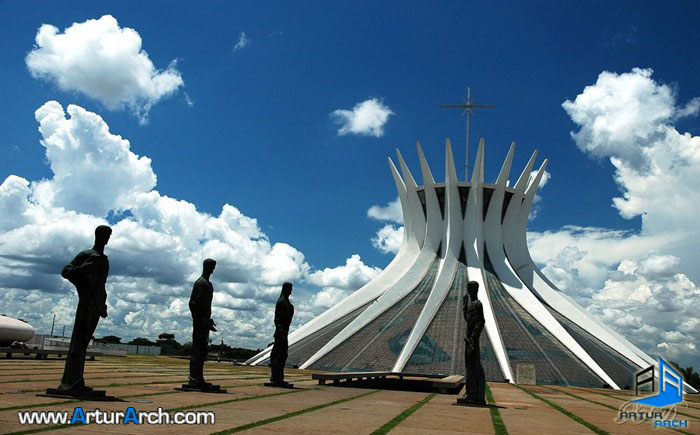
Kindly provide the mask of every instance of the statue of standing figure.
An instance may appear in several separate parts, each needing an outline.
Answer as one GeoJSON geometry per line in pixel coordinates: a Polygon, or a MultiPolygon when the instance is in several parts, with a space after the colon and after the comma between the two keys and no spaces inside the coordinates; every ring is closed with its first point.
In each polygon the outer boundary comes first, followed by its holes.
{"type": "Polygon", "coordinates": [[[207,359],[208,353],[209,333],[217,331],[215,322],[211,317],[211,306],[214,290],[210,278],[216,266],[216,260],[207,258],[203,262],[203,268],[202,275],[195,281],[189,302],[189,306],[193,321],[192,344],[192,351],[190,359],[190,365],[189,382],[176,390],[226,393],[219,386],[205,381],[203,374],[204,363],[207,359]]]}
{"type": "Polygon", "coordinates": [[[281,293],[276,303],[274,321],[275,325],[274,342],[270,355],[271,371],[270,383],[265,383],[266,386],[271,386],[289,388],[293,388],[293,384],[284,381],[284,368],[288,355],[288,334],[294,311],[294,307],[289,300],[292,290],[292,283],[284,282],[282,288],[281,293]]]}
{"type": "Polygon", "coordinates": [[[466,383],[466,392],[464,397],[458,399],[457,403],[461,405],[476,406],[486,406],[485,395],[485,375],[480,356],[480,336],[484,328],[485,322],[483,311],[483,307],[477,296],[479,285],[476,281],[469,281],[467,285],[468,298],[465,297],[463,303],[463,311],[466,322],[465,353],[466,383]]]}
{"type": "Polygon", "coordinates": [[[87,348],[99,322],[100,317],[107,318],[106,291],[105,287],[109,269],[109,259],[104,253],[104,249],[110,238],[112,230],[109,226],[101,225],[95,229],[95,240],[92,248],[81,252],[67,265],[63,268],[61,275],[76,287],[79,301],[77,307],[70,345],[67,355],[64,371],[59,387],[55,389],[47,389],[46,394],[53,396],[66,396],[107,400],[112,399],[105,395],[105,391],[96,391],[86,385],[84,379],[84,367],[87,348]]]}

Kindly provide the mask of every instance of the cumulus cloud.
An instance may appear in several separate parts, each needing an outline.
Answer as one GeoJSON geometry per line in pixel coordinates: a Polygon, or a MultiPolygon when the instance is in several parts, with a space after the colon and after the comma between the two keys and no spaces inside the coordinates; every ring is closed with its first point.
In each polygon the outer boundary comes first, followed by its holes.
{"type": "Polygon", "coordinates": [[[121,28],[116,19],[110,15],[105,15],[98,19],[90,19],[81,23],[74,23],[62,33],[53,25],[43,24],[36,33],[35,46],[24,59],[32,76],[55,83],[61,90],[78,92],[99,101],[111,110],[127,108],[139,117],[142,123],[146,122],[149,111],[154,104],[177,91],[184,83],[174,59],[163,71],[157,69],[142,46],[142,39],[136,30],[127,27],[121,28]]]}
{"type": "Polygon", "coordinates": [[[376,98],[371,98],[355,105],[352,110],[338,109],[331,113],[331,116],[337,124],[341,126],[338,131],[338,135],[354,134],[378,137],[382,137],[384,133],[384,126],[388,120],[389,116],[395,113],[380,100],[376,98]]]}
{"type": "Polygon", "coordinates": [[[132,202],[134,193],[150,191],[156,185],[156,177],[151,167],[151,160],[146,157],[140,157],[130,151],[130,142],[110,133],[106,124],[100,116],[75,105],[68,105],[66,113],[58,102],[52,101],[46,103],[35,112],[35,117],[39,124],[39,130],[42,135],[41,143],[46,149],[46,155],[55,176],[50,180],[43,180],[32,186],[37,201],[48,206],[58,206],[78,212],[104,217],[111,210],[120,210],[132,202]],[[99,185],[99,189],[89,187],[99,185]]]}
{"type": "Polygon", "coordinates": [[[593,296],[595,303],[593,307],[605,321],[623,330],[629,339],[645,348],[651,353],[660,354],[668,358],[694,362],[697,358],[696,343],[700,342],[700,329],[698,325],[696,308],[700,302],[700,288],[684,274],[677,271],[678,257],[651,255],[636,261],[627,259],[621,262],[617,269],[610,274],[602,290],[593,296]]]}
{"type": "Polygon", "coordinates": [[[392,253],[394,254],[398,252],[403,238],[404,227],[402,226],[396,227],[390,224],[387,224],[379,229],[376,234],[371,240],[373,246],[382,252],[387,254],[392,253]]]}
{"type": "Polygon", "coordinates": [[[47,160],[53,173],[52,178],[31,182],[17,175],[10,175],[0,185],[0,302],[8,315],[25,319],[41,330],[50,328],[51,314],[56,314],[58,323],[71,326],[77,298],[73,287],[59,275],[61,268],[80,251],[92,245],[94,228],[101,224],[110,224],[114,231],[105,252],[110,256],[110,276],[108,282],[109,317],[101,321],[96,335],[142,336],[151,337],[162,332],[174,332],[180,342],[190,341],[191,320],[187,304],[193,281],[200,275],[203,258],[217,259],[217,268],[212,278],[216,290],[213,305],[214,318],[218,320],[220,338],[240,346],[261,347],[271,340],[275,301],[279,295],[281,283],[289,280],[303,285],[294,291],[299,299],[293,327],[309,320],[336,298],[332,293],[347,294],[373,277],[379,270],[363,264],[359,256],[350,257],[343,266],[313,272],[300,251],[287,243],[270,241],[256,220],[230,204],[225,204],[217,215],[202,212],[192,203],[163,195],[155,190],[156,178],[149,158],[133,154],[129,141],[111,132],[101,116],[71,104],[66,110],[57,102],[50,100],[35,112],[47,160]]]}
{"type": "Polygon", "coordinates": [[[333,268],[326,268],[310,274],[308,278],[309,282],[322,287],[332,287],[347,290],[355,290],[368,282],[378,274],[381,270],[378,268],[365,265],[358,254],[355,254],[346,260],[346,264],[333,268]]]}
{"type": "Polygon", "coordinates": [[[238,39],[233,49],[234,52],[240,50],[249,45],[251,40],[247,36],[245,32],[241,31],[239,35],[238,39]]]}
{"type": "Polygon", "coordinates": [[[678,131],[673,122],[698,113],[700,102],[696,97],[685,105],[677,103],[674,88],[654,81],[651,69],[636,68],[626,73],[602,72],[594,84],[586,87],[573,101],[564,101],[563,107],[578,127],[571,134],[578,148],[588,156],[609,159],[614,169],[613,177],[623,195],[612,199],[612,204],[625,219],[641,216],[641,228],[629,232],[599,228],[568,226],[559,230],[528,234],[528,242],[533,259],[542,266],[543,272],[560,288],[573,296],[584,306],[652,355],[661,354],[685,364],[698,365],[700,361],[695,345],[700,337],[695,313],[688,308],[697,306],[699,272],[696,266],[700,260],[697,249],[700,233],[693,205],[700,202],[700,137],[678,131]]]}
{"type": "MultiPolygon", "coordinates": [[[[551,173],[545,170],[543,174],[537,187],[537,192],[533,200],[533,205],[531,208],[529,218],[530,221],[534,220],[540,212],[540,203],[542,198],[539,194],[539,190],[543,188],[549,181],[551,177],[551,173]]],[[[533,170],[529,175],[528,182],[529,187],[534,181],[536,177],[538,172],[537,170],[533,170]]]]}
{"type": "Polygon", "coordinates": [[[399,224],[403,224],[403,214],[399,198],[397,197],[395,200],[391,201],[384,206],[382,206],[375,204],[370,207],[367,212],[367,216],[375,220],[393,222],[399,224]]]}
{"type": "Polygon", "coordinates": [[[403,224],[403,215],[399,199],[398,197],[384,206],[375,204],[370,207],[367,212],[367,216],[373,219],[384,222],[390,222],[379,229],[371,240],[373,246],[385,254],[393,254],[397,253],[400,247],[403,237],[404,227],[400,224],[403,224]],[[397,227],[393,223],[399,224],[397,227]]]}
{"type": "Polygon", "coordinates": [[[371,280],[381,271],[381,269],[365,265],[362,261],[359,255],[355,254],[346,260],[346,264],[333,268],[326,268],[310,274],[307,281],[324,288],[314,295],[311,301],[311,306],[318,308],[327,308],[334,305],[354,291],[358,289],[371,280]]]}

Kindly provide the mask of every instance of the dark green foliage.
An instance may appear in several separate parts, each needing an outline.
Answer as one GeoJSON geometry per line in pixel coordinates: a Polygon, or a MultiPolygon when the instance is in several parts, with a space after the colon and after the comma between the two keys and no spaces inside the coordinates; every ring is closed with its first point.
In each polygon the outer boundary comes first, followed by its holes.
{"type": "Polygon", "coordinates": [[[115,344],[121,344],[121,338],[117,336],[111,335],[110,335],[100,338],[93,340],[98,343],[115,344]]]}
{"type": "Polygon", "coordinates": [[[134,345],[138,345],[153,346],[157,344],[146,338],[141,337],[137,337],[126,344],[134,345]]]}
{"type": "Polygon", "coordinates": [[[692,367],[681,368],[680,365],[673,361],[668,361],[671,365],[678,369],[678,370],[682,375],[685,381],[690,385],[696,389],[700,389],[700,374],[694,371],[692,367]]]}

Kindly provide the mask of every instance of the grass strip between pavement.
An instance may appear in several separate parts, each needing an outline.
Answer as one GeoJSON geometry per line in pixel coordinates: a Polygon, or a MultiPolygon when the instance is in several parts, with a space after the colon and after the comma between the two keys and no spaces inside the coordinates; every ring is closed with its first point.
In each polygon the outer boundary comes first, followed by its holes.
{"type": "MultiPolygon", "coordinates": [[[[88,400],[76,399],[74,400],[67,400],[43,403],[29,404],[0,408],[0,412],[4,411],[28,409],[62,405],[70,403],[82,403],[88,400]]],[[[183,390],[174,390],[167,391],[143,393],[128,395],[116,396],[116,398],[121,399],[145,397],[184,393],[183,390]]],[[[233,385],[222,385],[221,387],[226,389],[237,388],[252,386],[260,386],[263,384],[237,384],[233,385]]],[[[267,376],[260,376],[256,377],[252,377],[233,379],[225,379],[228,380],[246,380],[267,378],[267,376]]],[[[43,388],[42,390],[22,391],[25,392],[35,392],[44,391],[43,388]]],[[[150,383],[146,384],[139,383],[137,384],[127,384],[130,385],[150,385],[150,383]]],[[[124,385],[116,385],[120,387],[124,385]]],[[[166,384],[164,383],[156,383],[159,384],[166,384]]],[[[182,382],[181,380],[176,383],[182,382]]]]}
{"type": "Polygon", "coordinates": [[[373,432],[372,431],[372,435],[381,435],[386,434],[402,422],[412,414],[436,396],[436,393],[431,393],[426,396],[422,399],[410,407],[406,409],[389,421],[373,432]]]}
{"type": "Polygon", "coordinates": [[[242,431],[269,424],[278,421],[293,417],[328,407],[379,392],[381,390],[374,390],[368,392],[319,405],[292,412],[278,416],[239,426],[230,429],[214,432],[210,435],[223,435],[242,431]]]}
{"type": "MultiPolygon", "coordinates": [[[[296,390],[278,392],[267,394],[243,397],[213,402],[202,403],[189,406],[167,409],[163,411],[169,413],[193,409],[205,407],[209,407],[224,404],[265,398],[275,396],[285,395],[307,391],[312,391],[309,389],[294,389],[296,390]]],[[[66,424],[56,425],[22,431],[8,433],[8,435],[22,435],[42,432],[51,431],[80,426],[86,426],[81,423],[77,424],[66,424]]]]}
{"type": "Polygon", "coordinates": [[[487,401],[490,405],[494,405],[489,407],[491,418],[494,430],[496,435],[507,435],[508,433],[504,422],[496,405],[495,399],[489,386],[486,383],[485,393],[487,401]]]}
{"type": "MultiPolygon", "coordinates": [[[[618,400],[627,402],[628,401],[632,401],[627,399],[612,395],[612,394],[595,391],[589,391],[591,392],[611,398],[618,400]]],[[[682,415],[700,421],[700,419],[696,416],[690,414],[684,413],[680,411],[676,411],[677,415],[682,415]]],[[[587,391],[580,388],[577,388],[578,390],[583,391],[587,391]]]]}
{"type": "Polygon", "coordinates": [[[600,435],[608,435],[610,433],[598,427],[578,416],[558,405],[521,386],[513,384],[517,388],[521,390],[535,398],[547,404],[573,420],[583,425],[592,431],[600,435]]]}
{"type": "MultiPolygon", "coordinates": [[[[108,388],[126,386],[156,385],[163,385],[183,383],[183,379],[176,381],[158,382],[160,381],[128,383],[115,383],[103,385],[92,385],[93,388],[108,388]]],[[[241,380],[264,379],[269,378],[269,375],[264,375],[262,376],[253,376],[237,378],[207,378],[208,380],[217,381],[236,381],[241,380]]],[[[46,391],[45,387],[40,389],[20,390],[20,392],[26,393],[46,391]]],[[[287,376],[291,379],[297,380],[294,376],[287,376]]]]}
{"type": "MultiPolygon", "coordinates": [[[[563,393],[577,399],[591,403],[605,407],[615,411],[619,411],[619,409],[607,404],[588,399],[563,390],[558,389],[542,385],[544,387],[554,391],[563,393]]],[[[670,428],[670,429],[680,433],[688,435],[693,435],[688,432],[675,428],[670,428]]],[[[584,391],[586,390],[581,390],[584,391]]]]}

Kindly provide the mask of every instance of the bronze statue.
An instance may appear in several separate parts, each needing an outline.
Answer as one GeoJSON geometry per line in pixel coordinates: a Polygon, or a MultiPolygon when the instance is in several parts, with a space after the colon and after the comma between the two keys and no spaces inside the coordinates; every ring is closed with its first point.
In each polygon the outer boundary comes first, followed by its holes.
{"type": "Polygon", "coordinates": [[[293,384],[288,383],[284,381],[284,368],[288,355],[288,333],[294,312],[294,308],[289,300],[292,290],[292,283],[284,282],[282,288],[281,293],[276,304],[274,321],[275,325],[274,342],[270,357],[271,369],[271,375],[270,382],[264,385],[288,388],[293,388],[293,384]]]}
{"type": "Polygon", "coordinates": [[[211,317],[211,305],[213,297],[213,286],[209,279],[216,266],[216,260],[206,258],[203,262],[203,271],[201,276],[195,281],[189,302],[189,306],[193,321],[192,344],[192,351],[190,361],[189,384],[184,384],[178,390],[217,392],[227,392],[218,386],[205,381],[203,375],[204,364],[208,355],[209,331],[217,332],[215,323],[211,317]]]}
{"type": "Polygon", "coordinates": [[[474,406],[486,406],[485,395],[485,373],[480,358],[480,336],[484,328],[485,322],[482,303],[477,299],[479,284],[474,281],[469,281],[467,285],[468,299],[466,296],[463,301],[463,311],[466,322],[465,353],[466,383],[466,392],[463,398],[458,399],[458,404],[474,406]]]}
{"type": "Polygon", "coordinates": [[[95,242],[92,248],[81,252],[67,265],[63,269],[61,273],[62,277],[70,281],[76,288],[79,298],[70,345],[66,360],[63,376],[58,389],[48,389],[46,394],[85,397],[91,397],[104,396],[105,391],[95,391],[86,385],[83,376],[87,348],[101,317],[107,318],[106,293],[105,285],[109,270],[109,263],[108,258],[104,253],[104,249],[110,238],[112,231],[110,227],[101,224],[95,230],[95,242]]]}

